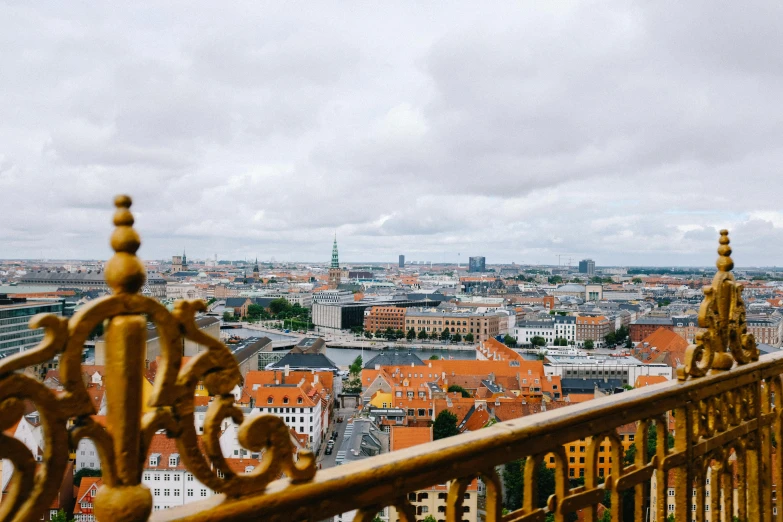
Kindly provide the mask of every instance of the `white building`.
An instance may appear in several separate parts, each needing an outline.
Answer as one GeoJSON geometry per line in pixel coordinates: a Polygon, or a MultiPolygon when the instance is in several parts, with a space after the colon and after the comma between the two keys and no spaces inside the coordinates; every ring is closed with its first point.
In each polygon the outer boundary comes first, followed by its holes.
{"type": "Polygon", "coordinates": [[[317,304],[337,304],[350,303],[354,302],[353,292],[345,290],[324,290],[313,294],[312,295],[312,303],[317,304]]]}
{"type": "Polygon", "coordinates": [[[673,368],[663,363],[655,363],[645,364],[633,357],[629,356],[594,355],[582,356],[553,356],[547,355],[544,365],[544,371],[547,376],[559,376],[563,379],[615,379],[622,380],[624,384],[633,386],[639,376],[663,376],[668,379],[673,379],[673,368]]]}
{"type": "Polygon", "coordinates": [[[278,416],[294,431],[299,435],[307,435],[309,448],[317,454],[322,441],[324,428],[328,426],[328,414],[323,407],[323,401],[318,393],[312,394],[305,389],[306,385],[302,383],[298,385],[266,385],[254,386],[255,406],[250,415],[265,413],[278,416]]]}
{"type": "MultiPolygon", "coordinates": [[[[197,480],[195,476],[186,469],[179,452],[175,439],[170,439],[163,433],[156,433],[151,440],[149,451],[142,475],[142,483],[151,490],[153,498],[153,511],[159,511],[182,505],[207,498],[215,494],[212,490],[197,480]]],[[[235,473],[249,473],[259,465],[259,453],[247,458],[227,458],[226,461],[235,473]]],[[[222,473],[218,472],[218,477],[222,477],[222,473]]]]}

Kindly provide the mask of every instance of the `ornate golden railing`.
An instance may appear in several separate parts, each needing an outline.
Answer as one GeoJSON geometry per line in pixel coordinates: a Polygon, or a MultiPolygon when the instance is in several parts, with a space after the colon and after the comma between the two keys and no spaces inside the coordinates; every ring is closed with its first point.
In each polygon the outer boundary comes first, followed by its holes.
{"type": "Polygon", "coordinates": [[[650,520],[665,521],[673,504],[676,520],[722,520],[783,521],[783,509],[773,515],[773,482],[783,469],[783,457],[772,449],[783,437],[779,415],[783,393],[783,352],[759,358],[754,339],[746,333],[741,287],[734,282],[727,232],[721,232],[717,275],[706,292],[698,321],[707,330],[687,352],[685,366],[678,371],[679,379],[495,425],[482,430],[316,472],[312,454],[301,452],[296,463],[288,430],[280,419],[265,414],[246,421],[233,404],[232,389],[241,379],[234,359],[222,343],[199,332],[193,316],[205,306],[199,301],[180,301],[172,314],[154,300],[137,294],[145,279],[144,267],[134,255],[141,241],[134,230],[129,197],[118,197],[111,244],[116,253],[107,265],[106,277],[114,295],[97,300],[68,320],[52,316],[35,317],[30,325],[47,329],[42,345],[0,363],[0,426],[5,431],[23,416],[23,401],[33,401],[40,411],[45,437],[44,461],[38,464],[24,445],[8,435],[0,435],[0,457],[12,461],[16,470],[0,509],[0,520],[36,520],[50,506],[59,487],[69,454],[81,438],[93,438],[101,458],[104,484],[95,499],[95,516],[102,521],[145,521],[151,514],[152,494],[140,481],[151,435],[162,428],[176,440],[184,462],[197,479],[220,494],[203,501],[152,514],[152,520],[321,520],[358,509],[355,521],[371,521],[383,506],[396,505],[401,521],[416,519],[407,494],[437,484],[450,483],[445,514],[431,513],[437,520],[462,521],[464,490],[476,476],[486,483],[486,521],[566,521],[569,514],[582,509],[587,521],[597,520],[599,503],[608,504],[612,520],[650,520]],[[80,364],[84,340],[103,321],[108,320],[106,373],[108,412],[106,429],[93,420],[95,412],[81,379],[80,364]],[[234,474],[223,458],[218,441],[221,420],[229,416],[240,424],[240,443],[251,451],[265,451],[262,465],[249,474],[234,474]],[[142,416],[141,387],[146,321],[155,322],[162,336],[162,360],[149,403],[155,410],[142,416]],[[521,459],[525,461],[521,508],[506,514],[498,466],[521,459]],[[65,392],[55,393],[17,370],[49,360],[58,353],[65,392]],[[587,447],[584,484],[572,488],[563,445],[583,438],[587,447]],[[194,387],[201,380],[215,398],[209,405],[201,451],[194,425],[194,387]],[[543,458],[555,458],[555,490],[543,506],[538,505],[536,471],[543,458]],[[634,462],[626,466],[617,427],[637,421],[634,462]],[[207,350],[182,365],[181,337],[206,345],[207,350]],[[613,465],[609,477],[598,477],[600,446],[608,446],[613,465]],[[655,454],[647,454],[648,437],[656,433],[655,454]]]}

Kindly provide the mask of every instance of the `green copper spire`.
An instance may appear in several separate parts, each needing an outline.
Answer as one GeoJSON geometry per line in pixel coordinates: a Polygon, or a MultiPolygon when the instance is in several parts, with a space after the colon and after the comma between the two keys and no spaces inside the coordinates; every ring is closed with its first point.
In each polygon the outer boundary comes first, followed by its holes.
{"type": "Polygon", "coordinates": [[[331,264],[331,268],[339,268],[338,250],[336,238],[336,232],[335,235],[333,246],[331,264]]]}

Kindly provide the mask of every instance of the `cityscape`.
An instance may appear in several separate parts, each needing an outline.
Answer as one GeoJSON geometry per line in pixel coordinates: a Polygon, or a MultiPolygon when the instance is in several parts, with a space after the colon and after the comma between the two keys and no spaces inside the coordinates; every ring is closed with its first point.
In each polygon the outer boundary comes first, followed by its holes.
{"type": "Polygon", "coordinates": [[[230,522],[783,522],[777,491],[783,472],[783,276],[782,110],[783,3],[760,0],[734,4],[703,1],[503,2],[259,2],[236,4],[173,0],[165,3],[0,2],[0,473],[0,522],[230,522]]]}
{"type": "MultiPolygon", "coordinates": [[[[188,258],[186,253],[146,262],[147,280],[140,292],[171,308],[178,299],[203,300],[208,307],[196,320],[200,330],[226,343],[241,369],[243,384],[232,391],[236,406],[249,416],[269,414],[283,418],[297,449],[313,451],[320,470],[534,415],[674,379],[677,368],[685,363],[685,351],[705,329],[697,319],[703,291],[716,270],[676,268],[603,267],[592,259],[557,265],[493,265],[483,256],[471,256],[466,265],[407,262],[403,253],[396,264],[341,264],[337,238],[321,264],[271,263],[188,258]]],[[[30,319],[41,312],[67,317],[111,292],[105,280],[106,263],[78,261],[4,260],[0,262],[0,359],[24,352],[41,343],[44,331],[27,328],[30,319]]],[[[744,286],[748,326],[762,354],[780,350],[783,342],[783,272],[753,268],[734,272],[744,286]]],[[[212,496],[215,492],[193,478],[179,460],[177,447],[162,431],[153,437],[141,482],[152,490],[154,512],[212,496]]],[[[56,500],[62,507],[71,506],[74,520],[92,520],[91,499],[101,485],[101,464],[95,444],[85,438],[73,452],[68,479],[77,495],[56,500]]],[[[99,416],[105,415],[106,337],[97,329],[87,342],[81,371],[99,416]]],[[[262,455],[240,446],[236,425],[227,419],[221,425],[220,447],[231,468],[240,472],[258,467],[262,455]]],[[[439,519],[445,511],[445,485],[416,492],[412,501],[420,520],[439,519]]],[[[34,455],[44,450],[39,414],[31,410],[7,433],[23,441],[34,455]]],[[[464,521],[485,520],[486,487],[476,480],[465,490],[464,521]]],[[[152,387],[162,351],[159,332],[148,326],[145,357],[146,386],[152,387]]],[[[586,469],[584,444],[564,446],[570,480],[583,481],[586,469]]],[[[53,390],[63,389],[57,358],[26,371],[53,390]]],[[[196,393],[196,430],[202,434],[210,396],[196,393]]],[[[617,429],[625,453],[633,454],[635,422],[617,429]]],[[[186,340],[182,348],[185,359],[197,355],[204,347],[186,340]]],[[[378,512],[381,521],[396,521],[400,515],[391,506],[378,512]]],[[[599,457],[599,477],[611,474],[611,457],[599,457]]],[[[502,472],[506,489],[520,479],[509,467],[502,472]]],[[[3,466],[3,489],[8,486],[13,466],[3,466]]],[[[353,520],[353,511],[333,517],[335,521],[353,520]]],[[[505,507],[518,508],[512,492],[505,507]]],[[[547,463],[552,474],[554,456],[547,463]]]]}

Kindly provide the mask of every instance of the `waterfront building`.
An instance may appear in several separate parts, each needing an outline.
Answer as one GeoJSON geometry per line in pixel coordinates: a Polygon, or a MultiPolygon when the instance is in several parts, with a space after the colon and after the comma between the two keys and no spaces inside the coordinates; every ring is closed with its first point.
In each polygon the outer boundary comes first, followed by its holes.
{"type": "Polygon", "coordinates": [[[395,330],[402,330],[406,327],[405,322],[406,308],[393,306],[374,306],[369,309],[365,310],[364,327],[366,331],[374,332],[378,330],[384,331],[388,328],[395,330]]]}
{"type": "Polygon", "coordinates": [[[436,333],[440,334],[446,328],[451,335],[458,333],[463,337],[469,333],[473,335],[475,342],[480,342],[499,335],[499,317],[494,312],[478,313],[467,310],[447,310],[436,308],[411,308],[406,312],[405,321],[405,332],[412,328],[418,333],[423,331],[429,334],[436,333]]]}
{"type": "Polygon", "coordinates": [[[639,376],[662,376],[670,379],[674,376],[672,367],[664,363],[654,363],[646,364],[632,356],[596,355],[574,356],[559,356],[547,355],[544,365],[544,371],[546,375],[559,376],[563,379],[613,379],[621,381],[623,385],[629,385],[633,386],[639,376]]]}

